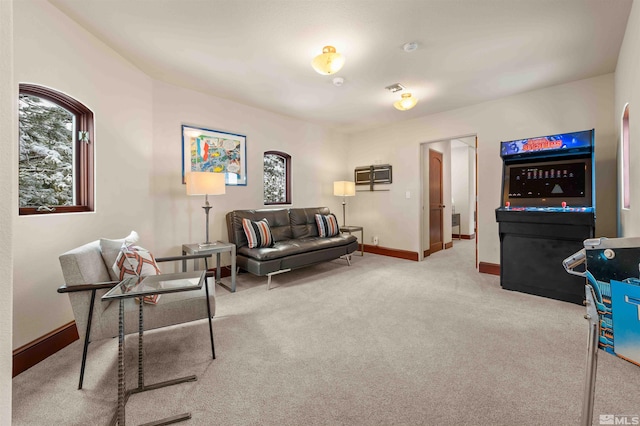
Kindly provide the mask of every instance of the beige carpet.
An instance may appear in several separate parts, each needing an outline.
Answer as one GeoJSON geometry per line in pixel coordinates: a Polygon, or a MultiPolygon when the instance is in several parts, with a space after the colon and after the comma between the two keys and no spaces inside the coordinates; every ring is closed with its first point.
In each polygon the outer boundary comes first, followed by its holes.
{"type": "MultiPolygon", "coordinates": [[[[274,289],[266,291],[266,279],[243,274],[238,277],[239,292],[233,294],[217,287],[217,310],[214,325],[217,360],[210,359],[207,320],[145,334],[146,380],[147,384],[195,373],[199,381],[134,395],[127,404],[127,422],[135,425],[190,410],[194,418],[183,424],[205,425],[578,425],[581,409],[588,326],[581,306],[500,289],[499,278],[474,271],[474,241],[456,241],[454,247],[418,263],[376,255],[354,256],[352,267],[338,260],[274,277],[274,289]]],[[[13,379],[13,425],[70,425],[107,424],[116,406],[117,340],[91,343],[83,391],[76,390],[82,346],[78,341],[13,379]]],[[[600,351],[593,424],[599,424],[599,414],[640,415],[640,368],[600,351]]],[[[127,338],[128,386],[135,387],[136,336],[127,338]]]]}

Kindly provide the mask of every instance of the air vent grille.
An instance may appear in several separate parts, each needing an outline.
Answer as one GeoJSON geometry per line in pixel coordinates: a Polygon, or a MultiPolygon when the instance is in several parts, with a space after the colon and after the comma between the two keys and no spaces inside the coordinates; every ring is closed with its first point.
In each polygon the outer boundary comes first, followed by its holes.
{"type": "Polygon", "coordinates": [[[404,90],[405,88],[402,84],[398,83],[396,83],[389,86],[385,87],[385,89],[393,93],[404,90]]]}

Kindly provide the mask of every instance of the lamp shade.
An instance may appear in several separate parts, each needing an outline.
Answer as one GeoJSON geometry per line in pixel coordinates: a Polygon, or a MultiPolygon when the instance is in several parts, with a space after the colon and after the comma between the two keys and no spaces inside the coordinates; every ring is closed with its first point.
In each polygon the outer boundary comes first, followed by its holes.
{"type": "Polygon", "coordinates": [[[323,53],[315,57],[312,62],[312,66],[317,73],[324,75],[328,75],[336,73],[343,67],[345,60],[343,56],[339,53],[337,53],[335,47],[331,46],[325,46],[322,51],[323,53]]]}
{"type": "Polygon", "coordinates": [[[186,174],[185,178],[186,182],[187,195],[218,195],[225,194],[225,173],[203,172],[191,172],[186,174]]]}
{"type": "Polygon", "coordinates": [[[355,196],[355,182],[347,181],[334,181],[334,196],[355,196]]]}
{"type": "Polygon", "coordinates": [[[405,93],[401,95],[401,99],[398,101],[394,102],[394,107],[399,110],[404,111],[408,110],[412,108],[416,105],[418,101],[417,98],[413,97],[411,93],[405,93]]]}

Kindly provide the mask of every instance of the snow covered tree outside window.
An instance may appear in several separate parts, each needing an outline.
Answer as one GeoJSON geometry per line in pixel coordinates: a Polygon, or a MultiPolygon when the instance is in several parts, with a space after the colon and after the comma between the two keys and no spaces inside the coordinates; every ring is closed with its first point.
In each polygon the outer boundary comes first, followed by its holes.
{"type": "Polygon", "coordinates": [[[20,83],[19,88],[19,140],[18,189],[19,215],[80,212],[93,211],[94,206],[93,112],[79,101],[53,89],[28,83],[20,83]]]}
{"type": "Polygon", "coordinates": [[[275,204],[291,204],[290,189],[290,180],[289,176],[290,170],[290,155],[283,153],[282,152],[265,152],[264,157],[263,179],[264,187],[264,205],[275,204]]]}
{"type": "Polygon", "coordinates": [[[73,166],[75,117],[70,111],[36,96],[20,94],[19,102],[19,207],[66,206],[74,204],[73,166]]]}

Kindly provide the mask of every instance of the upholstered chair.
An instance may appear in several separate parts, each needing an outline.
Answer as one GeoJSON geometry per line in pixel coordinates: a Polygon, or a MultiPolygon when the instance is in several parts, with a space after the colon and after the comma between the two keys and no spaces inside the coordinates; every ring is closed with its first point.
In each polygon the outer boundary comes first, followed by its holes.
{"type": "MultiPolygon", "coordinates": [[[[96,240],[62,254],[59,258],[65,282],[57,291],[68,294],[79,335],[84,342],[79,383],[78,389],[82,389],[88,346],[90,342],[117,336],[119,319],[118,302],[103,302],[100,298],[120,281],[110,272],[111,266],[106,263],[100,241],[96,240]]],[[[215,299],[206,282],[200,291],[193,291],[162,294],[156,305],[146,305],[144,311],[144,331],[208,318],[212,353],[214,360],[215,356],[211,319],[215,311],[215,299]]],[[[125,299],[125,334],[138,333],[138,303],[133,299],[125,299]]],[[[206,259],[211,255],[191,255],[162,258],[155,258],[156,262],[179,261],[190,259],[205,259],[205,268],[209,267],[206,259]]]]}

